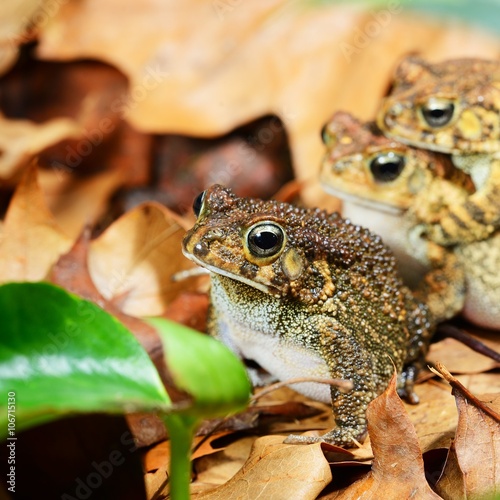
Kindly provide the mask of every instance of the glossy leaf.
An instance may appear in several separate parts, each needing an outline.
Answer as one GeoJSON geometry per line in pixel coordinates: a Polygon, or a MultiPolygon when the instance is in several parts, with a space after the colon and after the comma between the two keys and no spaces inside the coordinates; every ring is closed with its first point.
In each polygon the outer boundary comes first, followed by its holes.
{"type": "Polygon", "coordinates": [[[16,431],[75,412],[118,412],[158,409],[168,410],[170,401],[156,369],[146,353],[130,332],[117,320],[94,304],[50,284],[40,283],[9,283],[0,287],[0,314],[1,320],[0,343],[0,393],[5,400],[0,405],[0,432],[5,433],[7,429],[7,394],[15,391],[16,407],[16,431]]]}
{"type": "Polygon", "coordinates": [[[159,318],[153,318],[148,320],[157,330],[163,341],[165,350],[166,362],[178,388],[189,393],[194,399],[193,406],[183,413],[206,418],[217,416],[224,416],[229,413],[237,411],[244,408],[248,402],[251,390],[251,386],[244,366],[226,346],[212,338],[179,324],[159,318]]]}

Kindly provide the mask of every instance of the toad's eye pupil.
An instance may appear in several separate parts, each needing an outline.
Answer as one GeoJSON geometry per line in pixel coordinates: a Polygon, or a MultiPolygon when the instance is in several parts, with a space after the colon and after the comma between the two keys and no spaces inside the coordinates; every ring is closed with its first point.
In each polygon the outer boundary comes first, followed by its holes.
{"type": "Polygon", "coordinates": [[[370,169],[375,180],[379,182],[391,182],[398,178],[405,166],[405,158],[398,154],[392,152],[388,153],[382,154],[372,159],[369,165],[370,169]]]}
{"type": "Polygon", "coordinates": [[[205,191],[204,191],[198,195],[195,199],[193,203],[193,208],[194,214],[195,214],[197,218],[200,214],[205,196],[205,191]]]}
{"type": "Polygon", "coordinates": [[[453,116],[455,107],[453,103],[431,100],[429,100],[426,104],[422,106],[422,116],[429,126],[436,128],[437,127],[441,127],[447,125],[451,120],[453,116]]]}
{"type": "Polygon", "coordinates": [[[259,223],[250,230],[247,237],[248,249],[250,253],[257,257],[270,257],[279,254],[283,248],[285,239],[285,234],[283,229],[278,224],[269,222],[259,223]]]}
{"type": "Polygon", "coordinates": [[[261,231],[253,234],[253,244],[259,248],[265,251],[274,248],[279,243],[279,239],[277,235],[273,232],[269,231],[261,231]]]}

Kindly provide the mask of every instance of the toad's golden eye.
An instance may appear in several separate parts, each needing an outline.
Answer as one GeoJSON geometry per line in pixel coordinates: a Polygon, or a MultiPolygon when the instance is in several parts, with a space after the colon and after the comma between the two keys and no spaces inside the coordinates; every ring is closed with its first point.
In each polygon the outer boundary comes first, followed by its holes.
{"type": "Polygon", "coordinates": [[[261,258],[276,256],[280,254],[284,246],[285,240],[285,233],[282,227],[278,223],[267,221],[258,223],[251,227],[248,232],[246,237],[248,250],[253,256],[261,258]]]}
{"type": "Polygon", "coordinates": [[[428,125],[433,128],[439,128],[445,126],[452,120],[456,106],[451,102],[447,100],[432,98],[430,98],[426,103],[420,106],[420,110],[423,118],[428,125]]]}
{"type": "Polygon", "coordinates": [[[376,182],[383,183],[391,182],[399,177],[405,166],[405,157],[402,155],[392,151],[388,152],[380,153],[372,158],[369,163],[370,170],[376,182]]]}
{"type": "Polygon", "coordinates": [[[195,199],[192,206],[193,207],[193,211],[196,216],[198,218],[202,210],[205,197],[206,191],[204,191],[198,195],[195,199]]]}

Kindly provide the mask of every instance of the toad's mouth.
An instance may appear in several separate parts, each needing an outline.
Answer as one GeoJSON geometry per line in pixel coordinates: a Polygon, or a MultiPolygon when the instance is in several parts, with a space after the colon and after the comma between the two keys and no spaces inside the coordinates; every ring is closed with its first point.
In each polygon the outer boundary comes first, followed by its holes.
{"type": "Polygon", "coordinates": [[[280,295],[278,289],[270,285],[266,285],[237,274],[231,272],[217,267],[207,263],[198,258],[194,255],[183,248],[182,251],[184,256],[196,264],[212,273],[223,276],[247,285],[264,293],[276,296],[280,295]]]}
{"type": "Polygon", "coordinates": [[[416,138],[408,138],[403,135],[401,135],[396,131],[386,130],[388,131],[384,132],[387,136],[395,139],[403,144],[407,145],[414,148],[419,148],[431,151],[437,153],[448,154],[446,155],[455,154],[461,154],[461,149],[454,147],[448,147],[445,145],[441,145],[434,143],[431,137],[428,141],[416,138]]]}
{"type": "Polygon", "coordinates": [[[323,187],[327,193],[344,201],[351,202],[355,204],[374,209],[380,212],[388,213],[392,215],[399,215],[403,214],[405,210],[399,207],[374,200],[368,199],[362,196],[351,193],[347,193],[340,189],[334,188],[328,185],[323,184],[323,187]]]}

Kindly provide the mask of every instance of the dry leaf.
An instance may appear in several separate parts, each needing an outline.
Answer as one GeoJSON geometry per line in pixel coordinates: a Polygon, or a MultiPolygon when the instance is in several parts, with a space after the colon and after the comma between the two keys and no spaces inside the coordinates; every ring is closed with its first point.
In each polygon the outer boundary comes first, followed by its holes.
{"type": "MultiPolygon", "coordinates": [[[[475,373],[479,373],[490,370],[500,365],[492,359],[478,353],[456,340],[451,338],[447,338],[432,345],[426,359],[432,363],[439,362],[447,367],[453,373],[471,374],[475,373]]],[[[495,351],[500,352],[500,335],[496,332],[490,332],[484,331],[479,334],[466,333],[479,340],[495,351]]]]}
{"type": "Polygon", "coordinates": [[[198,435],[194,437],[193,450],[191,458],[193,461],[202,457],[213,454],[225,449],[229,443],[221,443],[219,438],[224,438],[227,436],[234,437],[236,433],[232,430],[227,430],[220,432],[219,431],[208,436],[198,435]]]}
{"type": "Polygon", "coordinates": [[[36,281],[44,279],[47,275],[51,267],[61,255],[67,252],[73,243],[72,239],[62,232],[48,208],[38,184],[36,167],[32,166],[26,172],[11,201],[5,218],[0,241],[0,282],[11,281],[36,281]]]}
{"type": "Polygon", "coordinates": [[[118,302],[121,310],[133,316],[150,316],[162,314],[168,304],[182,291],[196,286],[196,280],[172,283],[172,274],[194,267],[181,253],[181,243],[185,233],[182,219],[158,203],[145,203],[125,214],[111,225],[102,235],[92,242],[89,254],[89,271],[96,286],[102,295],[108,300],[118,302]]]}
{"type": "Polygon", "coordinates": [[[424,384],[416,385],[415,391],[421,402],[416,405],[405,404],[406,410],[417,433],[420,447],[423,453],[429,450],[439,448],[448,448],[455,434],[457,422],[457,414],[454,399],[450,394],[448,386],[443,383],[437,383],[432,380],[424,384]]]}
{"type": "Polygon", "coordinates": [[[169,475],[171,455],[170,452],[170,441],[165,441],[142,453],[142,458],[146,490],[147,499],[154,499],[159,498],[160,493],[168,494],[169,490],[169,475]]]}
{"type": "Polygon", "coordinates": [[[164,423],[158,415],[151,413],[135,413],[125,415],[126,421],[129,428],[134,437],[136,446],[142,448],[166,439],[166,431],[164,423]]]}
{"type": "Polygon", "coordinates": [[[144,131],[207,136],[224,133],[259,116],[271,113],[278,115],[287,129],[298,180],[311,180],[311,187],[305,190],[307,201],[313,203],[328,199],[317,186],[316,175],[323,149],[318,131],[335,110],[344,109],[366,119],[372,118],[379,99],[387,87],[390,73],[401,55],[418,50],[433,59],[466,56],[497,58],[498,41],[483,32],[441,19],[432,21],[413,12],[405,13],[397,2],[379,12],[357,5],[332,2],[289,2],[285,0],[262,2],[215,2],[185,1],[145,2],[106,0],[82,0],[63,5],[55,17],[42,28],[38,54],[45,59],[65,59],[91,57],[107,61],[121,69],[130,79],[129,101],[122,103],[122,114],[133,125],[144,131]]]}
{"type": "Polygon", "coordinates": [[[206,293],[186,292],[181,292],[168,306],[165,312],[164,316],[171,320],[185,325],[201,332],[206,331],[206,326],[207,314],[209,303],[209,298],[206,293]]]}
{"type": "Polygon", "coordinates": [[[73,120],[66,118],[58,118],[38,124],[28,120],[16,120],[8,119],[0,115],[0,179],[9,179],[15,174],[17,170],[26,165],[32,157],[46,148],[64,139],[71,137],[79,137],[82,132],[81,126],[73,120]]]}
{"type": "Polygon", "coordinates": [[[249,458],[240,470],[226,484],[204,493],[192,495],[193,500],[209,499],[211,500],[233,498],[246,499],[267,498],[288,500],[292,498],[299,498],[305,500],[314,500],[322,490],[331,480],[331,471],[325,459],[319,443],[311,445],[283,445],[283,437],[277,436],[266,436],[256,440],[253,447],[249,458]]]}
{"type": "Polygon", "coordinates": [[[500,393],[485,395],[479,398],[470,393],[466,388],[441,365],[437,365],[437,370],[450,384],[453,388],[452,392],[455,397],[459,415],[457,430],[455,441],[456,458],[458,465],[464,476],[465,484],[465,491],[467,498],[478,498],[485,495],[493,496],[500,494],[500,393]]]}
{"type": "MultiPolygon", "coordinates": [[[[459,415],[459,420],[455,445],[458,464],[464,475],[467,498],[475,498],[485,495],[494,496],[500,494],[500,413],[494,418],[485,412],[483,408],[471,404],[465,396],[457,390],[455,394],[459,415]]],[[[500,408],[500,396],[496,394],[496,401],[497,413],[500,408]]],[[[484,404],[489,408],[488,402],[484,404]]]]}
{"type": "Polygon", "coordinates": [[[447,456],[445,466],[441,475],[436,485],[436,492],[446,500],[466,500],[465,478],[461,469],[460,468],[456,454],[455,443],[452,443],[447,456]]]}
{"type": "Polygon", "coordinates": [[[120,171],[108,169],[104,172],[87,178],[81,179],[70,176],[69,182],[63,184],[62,189],[49,200],[51,210],[58,223],[67,234],[76,239],[80,234],[85,226],[94,226],[108,209],[110,199],[116,191],[123,183],[124,179],[120,171]]]}
{"type": "Polygon", "coordinates": [[[457,375],[456,378],[471,392],[477,394],[482,394],[490,392],[497,389],[500,393],[500,373],[498,370],[492,372],[479,374],[457,375]]]}
{"type": "Polygon", "coordinates": [[[431,489],[426,481],[422,456],[416,433],[401,400],[396,394],[396,376],[394,375],[388,387],[384,393],[371,402],[367,410],[368,432],[370,436],[374,457],[371,471],[367,476],[344,489],[324,498],[332,499],[387,498],[440,499],[431,489]]]}

